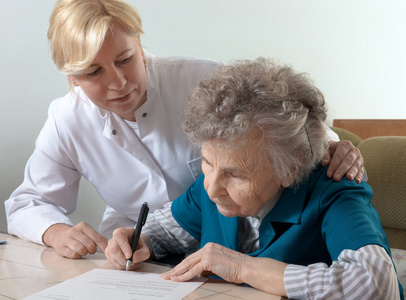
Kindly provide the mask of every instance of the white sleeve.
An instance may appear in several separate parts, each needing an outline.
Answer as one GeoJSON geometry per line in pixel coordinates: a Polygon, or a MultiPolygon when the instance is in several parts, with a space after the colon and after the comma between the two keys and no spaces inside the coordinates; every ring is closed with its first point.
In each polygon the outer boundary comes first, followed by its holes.
{"type": "Polygon", "coordinates": [[[77,201],[78,191],[81,175],[74,167],[68,155],[61,148],[59,140],[58,133],[53,120],[51,105],[48,119],[43,128],[36,142],[36,147],[25,168],[24,181],[12,194],[9,199],[5,201],[6,213],[9,233],[43,245],[42,236],[51,225],[59,223],[72,224],[67,215],[75,210],[77,201]]]}
{"type": "Polygon", "coordinates": [[[394,299],[400,299],[399,288],[395,269],[391,260],[385,249],[377,245],[367,245],[355,251],[349,250],[343,250],[340,254],[337,261],[334,261],[330,267],[323,263],[318,263],[307,266],[289,265],[286,269],[284,275],[284,282],[288,297],[296,299],[394,299]]]}
{"type": "Polygon", "coordinates": [[[113,235],[114,230],[118,228],[125,227],[131,227],[135,228],[136,222],[128,218],[128,217],[114,209],[108,205],[107,205],[104,213],[102,219],[101,223],[99,227],[99,233],[108,239],[111,239],[113,235]]]}
{"type": "Polygon", "coordinates": [[[151,214],[149,214],[142,232],[148,235],[152,246],[154,250],[155,257],[159,259],[170,253],[189,253],[198,249],[199,245],[199,241],[192,236],[177,223],[172,214],[171,207],[172,202],[168,202],[162,209],[157,209],[151,214]]]}
{"type": "Polygon", "coordinates": [[[326,125],[325,125],[327,133],[328,141],[340,141],[339,137],[331,128],[326,125]]]}

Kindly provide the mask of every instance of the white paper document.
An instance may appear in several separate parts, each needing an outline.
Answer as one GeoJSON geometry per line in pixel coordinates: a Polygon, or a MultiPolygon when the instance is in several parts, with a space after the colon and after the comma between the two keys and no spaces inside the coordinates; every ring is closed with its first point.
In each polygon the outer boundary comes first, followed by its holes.
{"type": "Polygon", "coordinates": [[[176,282],[162,279],[160,275],[161,274],[131,271],[129,272],[118,270],[95,269],[25,298],[27,300],[41,299],[62,300],[81,300],[96,299],[101,300],[105,299],[136,300],[147,300],[151,299],[172,300],[178,300],[185,297],[206,281],[206,278],[197,278],[191,281],[185,282],[176,282]]]}

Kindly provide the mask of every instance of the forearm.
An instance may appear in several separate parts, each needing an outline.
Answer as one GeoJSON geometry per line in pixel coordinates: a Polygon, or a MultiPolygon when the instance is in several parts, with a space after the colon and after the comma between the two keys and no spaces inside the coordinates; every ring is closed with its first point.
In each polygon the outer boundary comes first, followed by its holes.
{"type": "Polygon", "coordinates": [[[334,262],[330,267],[323,263],[319,263],[308,266],[289,265],[269,258],[247,257],[242,268],[239,280],[256,288],[275,295],[285,296],[296,299],[336,298],[345,299],[399,299],[399,292],[397,278],[391,261],[384,249],[378,246],[367,246],[356,251],[346,250],[340,255],[339,260],[334,262]]]}
{"type": "Polygon", "coordinates": [[[195,239],[176,222],[171,213],[171,203],[167,203],[162,209],[157,210],[152,214],[149,215],[146,223],[143,229],[143,233],[147,235],[153,251],[150,252],[159,259],[170,253],[184,253],[190,251],[190,249],[197,249],[199,242],[195,239]]]}
{"type": "Polygon", "coordinates": [[[284,276],[284,283],[289,298],[299,298],[314,299],[319,298],[328,299],[332,298],[347,299],[399,299],[399,292],[396,274],[391,261],[383,248],[369,245],[356,251],[346,250],[341,253],[338,259],[329,267],[322,263],[306,266],[289,265],[286,269],[284,276]]]}
{"type": "Polygon", "coordinates": [[[48,228],[54,224],[61,223],[73,225],[67,215],[75,210],[80,178],[80,174],[76,171],[62,166],[51,159],[44,153],[36,149],[26,166],[23,183],[11,194],[10,198],[5,203],[9,233],[13,234],[25,239],[42,244],[43,235],[48,228]]]}
{"type": "Polygon", "coordinates": [[[32,241],[36,243],[43,244],[43,235],[51,226],[58,223],[72,225],[72,223],[68,217],[54,205],[46,204],[42,204],[38,201],[27,199],[25,202],[20,199],[16,200],[12,198],[5,202],[8,225],[8,229],[9,233],[24,239],[32,241]]]}
{"type": "Polygon", "coordinates": [[[244,264],[241,274],[241,281],[253,287],[271,294],[283,296],[287,296],[286,291],[284,285],[284,272],[288,264],[270,258],[252,257],[247,255],[247,258],[244,264]]]}

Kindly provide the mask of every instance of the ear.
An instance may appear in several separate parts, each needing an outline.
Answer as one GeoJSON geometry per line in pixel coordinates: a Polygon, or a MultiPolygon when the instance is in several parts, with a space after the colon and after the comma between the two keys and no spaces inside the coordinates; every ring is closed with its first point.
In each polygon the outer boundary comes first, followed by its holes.
{"type": "Polygon", "coordinates": [[[140,41],[140,35],[138,35],[137,42],[141,51],[141,55],[145,66],[146,68],[147,62],[145,56],[144,50],[140,41]]]}
{"type": "Polygon", "coordinates": [[[281,184],[282,187],[286,188],[292,185],[296,176],[298,172],[299,171],[297,166],[293,168],[292,167],[292,171],[290,176],[288,177],[283,178],[281,184]]]}
{"type": "Polygon", "coordinates": [[[140,47],[143,60],[144,59],[145,61],[145,57],[144,50],[140,42],[139,43],[140,47]]]}
{"type": "Polygon", "coordinates": [[[289,177],[291,178],[284,178],[281,183],[281,185],[283,188],[287,188],[292,185],[294,176],[289,177]]]}
{"type": "Polygon", "coordinates": [[[79,86],[79,85],[76,81],[74,77],[72,75],[68,75],[68,79],[71,83],[73,86],[79,86]]]}

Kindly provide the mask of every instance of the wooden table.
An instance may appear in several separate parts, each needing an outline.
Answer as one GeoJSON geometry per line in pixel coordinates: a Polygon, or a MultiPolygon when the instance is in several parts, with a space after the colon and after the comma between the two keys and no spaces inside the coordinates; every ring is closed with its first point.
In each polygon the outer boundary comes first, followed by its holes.
{"type": "MultiPolygon", "coordinates": [[[[36,244],[4,233],[0,233],[0,240],[8,242],[5,244],[0,244],[0,300],[20,299],[33,294],[69,279],[96,268],[113,269],[106,259],[103,253],[97,253],[93,255],[89,255],[81,259],[69,259],[61,257],[51,248],[36,244]]],[[[237,299],[274,300],[282,298],[248,287],[210,279],[208,281],[184,299],[188,300],[237,299]]],[[[143,263],[141,267],[145,271],[161,273],[169,268],[161,265],[147,263],[143,263]]]]}

